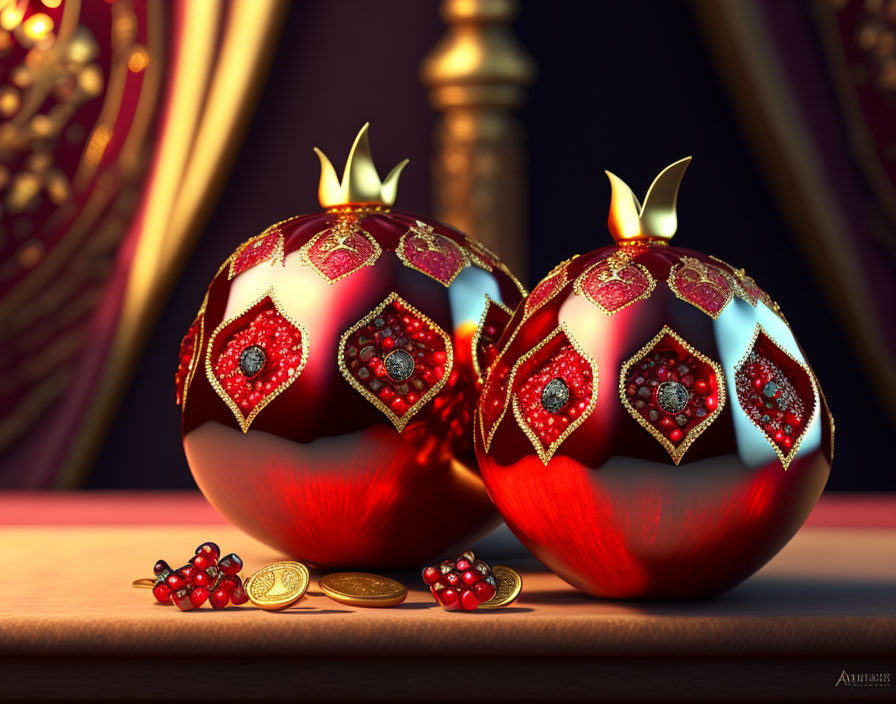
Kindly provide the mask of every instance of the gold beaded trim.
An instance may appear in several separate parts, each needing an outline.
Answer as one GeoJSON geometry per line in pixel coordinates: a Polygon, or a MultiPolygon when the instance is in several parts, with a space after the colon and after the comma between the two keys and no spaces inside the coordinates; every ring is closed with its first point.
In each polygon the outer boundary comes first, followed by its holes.
{"type": "Polygon", "coordinates": [[[734,367],[735,373],[735,380],[738,373],[746,362],[756,343],[761,333],[780,351],[805,372],[810,382],[813,393],[812,409],[804,426],[803,431],[793,444],[789,453],[785,454],[773,440],[769,438],[761,427],[749,414],[745,412],[746,417],[753,425],[759,429],[762,435],[772,447],[779,458],[785,471],[795,457],[806,434],[815,416],[816,409],[819,405],[819,389],[813,374],[807,365],[797,359],[773,339],[761,325],[757,322],[751,340],[743,357],[734,367]]]}
{"type": "Polygon", "coordinates": [[[564,440],[573,432],[589,417],[596,405],[598,394],[598,366],[596,362],[581,346],[564,323],[560,323],[550,334],[524,355],[516,362],[511,372],[508,386],[511,390],[519,367],[531,358],[552,341],[558,335],[563,334],[574,349],[590,366],[593,378],[591,398],[587,407],[580,417],[573,422],[546,448],[542,444],[538,436],[526,422],[519,404],[519,393],[512,393],[512,400],[513,412],[519,426],[529,439],[542,462],[547,466],[550,460],[564,440]]]}
{"type": "Polygon", "coordinates": [[[575,281],[573,285],[574,293],[584,297],[606,314],[612,315],[624,309],[640,300],[646,300],[651,296],[656,286],[656,281],[644,265],[632,261],[631,255],[624,250],[619,250],[606,259],[597,262],[586,269],[575,281]],[[635,266],[647,277],[648,287],[642,294],[613,310],[608,309],[588,292],[584,289],[583,282],[595,268],[605,264],[609,264],[608,278],[601,279],[604,283],[615,280],[625,285],[629,285],[627,281],[618,275],[629,266],[635,266]]]}
{"type": "Polygon", "coordinates": [[[756,283],[754,279],[746,274],[745,269],[736,267],[718,257],[709,254],[709,258],[729,268],[731,272],[723,272],[729,279],[736,295],[754,307],[755,307],[759,299],[758,296],[751,296],[747,291],[743,283],[745,279],[754,286],[757,290],[761,290],[756,283]]]}
{"type": "MultiPolygon", "coordinates": [[[[488,452],[498,427],[503,419],[510,404],[510,385],[511,377],[508,375],[508,383],[505,391],[502,412],[486,434],[485,420],[480,413],[480,428],[482,436],[483,445],[486,452],[488,452]]],[[[525,319],[520,322],[514,330],[504,347],[500,350],[498,355],[486,372],[485,377],[486,386],[491,382],[491,374],[508,350],[525,323],[525,319]]],[[[486,393],[485,387],[482,392],[481,396],[484,397],[486,393]]],[[[512,318],[508,324],[512,323],[512,318]]]]}
{"type": "MultiPolygon", "coordinates": [[[[718,318],[734,297],[733,287],[729,286],[726,296],[726,300],[717,313],[713,313],[694,301],[683,296],[679,290],[675,281],[676,272],[681,268],[687,267],[698,273],[699,279],[697,283],[706,284],[723,293],[715,282],[708,277],[709,265],[695,258],[684,256],[676,265],[671,268],[667,281],[669,287],[678,298],[694,306],[714,319],[718,318]]],[[[730,275],[714,266],[723,277],[730,284],[730,275]]]]}
{"type": "Polygon", "coordinates": [[[698,351],[668,326],[663,326],[660,332],[655,336],[632,357],[624,363],[620,371],[618,389],[622,404],[634,419],[652,435],[665,448],[672,458],[674,463],[678,465],[686,452],[693,443],[719,415],[724,407],[726,399],[726,385],[724,372],[720,365],[698,351]],[[629,369],[639,362],[661,342],[667,335],[673,338],[687,351],[705,363],[711,366],[716,375],[718,392],[718,406],[706,418],[688,432],[682,441],[677,447],[660,432],[629,403],[625,393],[629,369]]]}
{"type": "Polygon", "coordinates": [[[313,236],[306,244],[301,247],[299,256],[301,261],[310,267],[330,285],[358,271],[365,266],[372,266],[378,259],[382,252],[380,245],[368,232],[360,227],[360,221],[355,218],[340,218],[337,223],[313,236]],[[344,243],[350,237],[359,233],[363,236],[373,245],[374,249],[369,258],[353,269],[331,279],[311,260],[309,254],[310,250],[321,237],[332,235],[336,237],[336,243],[333,249],[352,249],[344,243]]]}
{"type": "Polygon", "coordinates": [[[309,341],[307,329],[287,314],[283,308],[272,287],[240,313],[220,323],[210,337],[205,356],[205,366],[207,379],[218,395],[232,411],[243,432],[246,433],[257,415],[272,401],[292,384],[300,375],[306,366],[309,354],[309,341]],[[301,335],[302,355],[298,369],[294,370],[287,380],[263,399],[253,408],[248,417],[244,417],[242,411],[236,402],[229,396],[216,377],[212,367],[212,353],[218,334],[226,328],[247,314],[254,308],[264,302],[265,298],[270,298],[277,312],[292,325],[300,331],[301,335]]]}
{"type": "Polygon", "coordinates": [[[555,277],[560,277],[560,283],[556,285],[551,293],[536,305],[530,307],[531,293],[526,299],[524,303],[524,320],[526,320],[550,301],[565,287],[568,282],[567,265],[579,255],[576,255],[563,261],[554,267],[533,289],[532,294],[536,292],[541,284],[555,277]]]}
{"type": "Polygon", "coordinates": [[[434,227],[418,220],[415,226],[411,226],[402,236],[395,251],[399,259],[408,267],[417,271],[442,284],[447,288],[463,270],[470,266],[470,259],[466,250],[451,239],[434,232],[434,227]],[[445,282],[413,264],[407,257],[404,251],[409,237],[418,237],[426,243],[430,251],[444,251],[436,237],[450,247],[454,247],[460,255],[462,260],[462,265],[454,272],[449,280],[445,282]]]}
{"type": "Polygon", "coordinates": [[[450,337],[432,320],[402,298],[395,292],[391,292],[381,303],[363,318],[342,334],[337,353],[337,359],[339,370],[350,385],[388,417],[400,434],[413,416],[432,398],[437,395],[447,382],[453,367],[454,355],[450,337]],[[374,394],[357,381],[348,369],[344,360],[345,345],[352,334],[372,321],[390,304],[395,301],[399,302],[403,308],[426,323],[441,336],[445,343],[446,362],[444,374],[417,402],[410,406],[407,412],[400,417],[374,394]]]}
{"type": "Polygon", "coordinates": [[[282,232],[279,228],[280,223],[276,223],[268,228],[260,234],[251,238],[238,248],[231,258],[228,273],[228,279],[231,280],[235,277],[234,267],[241,254],[249,247],[257,247],[273,232],[277,232],[277,240],[273,254],[269,259],[257,263],[260,264],[270,261],[271,265],[278,263],[285,264],[284,245],[284,237],[282,232]]]}
{"type": "Polygon", "coordinates": [[[194,321],[199,321],[199,326],[196,339],[194,342],[194,347],[184,383],[182,403],[181,401],[181,407],[185,409],[188,392],[198,364],[202,351],[204,332],[204,315],[206,310],[208,299],[208,291],[207,291],[194,321]]]}
{"type": "Polygon", "coordinates": [[[337,214],[360,214],[383,213],[390,213],[391,207],[381,204],[351,204],[327,208],[325,212],[337,214]]]}
{"type": "Polygon", "coordinates": [[[477,349],[478,345],[486,318],[491,306],[493,305],[505,311],[511,318],[513,314],[512,309],[502,303],[494,300],[485,293],[486,303],[478,324],[471,340],[472,362],[473,367],[476,377],[480,382],[484,382],[484,376],[480,368],[477,353],[477,349]]]}
{"type": "Polygon", "coordinates": [[[833,463],[834,449],[835,421],[819,381],[813,370],[806,363],[806,368],[810,371],[815,384],[827,413],[827,416],[830,426],[831,437],[830,442],[830,450],[831,460],[833,463]]]}

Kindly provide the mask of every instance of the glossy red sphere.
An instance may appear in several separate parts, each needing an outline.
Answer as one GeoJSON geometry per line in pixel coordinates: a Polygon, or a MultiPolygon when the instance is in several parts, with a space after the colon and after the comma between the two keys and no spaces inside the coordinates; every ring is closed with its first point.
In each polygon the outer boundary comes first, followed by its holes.
{"type": "Polygon", "coordinates": [[[595,596],[624,598],[695,598],[720,594],[750,575],[779,551],[802,525],[826,484],[832,458],[833,423],[817,381],[778,306],[745,273],[711,257],[660,242],[642,242],[604,248],[560,264],[532,292],[515,313],[498,344],[500,354],[490,370],[476,413],[477,454],[485,484],[512,531],[543,563],[573,585],[595,596]]]}
{"type": "Polygon", "coordinates": [[[455,229],[409,213],[364,208],[300,216],[278,224],[241,246],[221,267],[182,346],[177,379],[185,451],[195,479],[206,497],[241,529],[288,555],[317,566],[394,567],[418,566],[435,555],[462,549],[500,522],[483,486],[472,446],[472,413],[481,383],[477,373],[493,358],[495,341],[524,292],[494,255],[455,229]]]}

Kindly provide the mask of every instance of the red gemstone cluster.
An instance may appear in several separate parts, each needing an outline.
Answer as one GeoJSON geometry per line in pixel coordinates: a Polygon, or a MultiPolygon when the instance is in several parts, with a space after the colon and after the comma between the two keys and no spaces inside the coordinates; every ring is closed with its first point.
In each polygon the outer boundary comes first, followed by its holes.
{"type": "Polygon", "coordinates": [[[180,353],[178,367],[175,376],[176,400],[178,405],[182,404],[188,375],[190,373],[194,355],[197,337],[201,322],[201,314],[192,324],[182,341],[180,347],[180,353]]]}
{"type": "Polygon", "coordinates": [[[232,553],[220,559],[220,549],[214,542],[206,542],[196,548],[195,554],[185,566],[173,571],[165,560],[159,560],[154,567],[156,578],[153,588],[153,593],[158,602],[165,604],[173,604],[183,611],[189,611],[201,607],[207,600],[215,610],[225,608],[229,603],[240,605],[248,602],[248,596],[238,574],[243,565],[242,561],[237,555],[232,553]]]}
{"type": "Polygon", "coordinates": [[[544,447],[548,447],[558,439],[577,418],[587,409],[593,393],[593,376],[590,364],[570,345],[565,345],[524,382],[519,393],[519,403],[524,421],[539,439],[544,447]]]}
{"type": "Polygon", "coordinates": [[[294,376],[303,365],[302,331],[287,320],[272,304],[255,315],[245,327],[236,331],[227,339],[225,349],[217,356],[213,367],[215,376],[227,394],[246,415],[294,376]]]}
{"type": "Polygon", "coordinates": [[[764,355],[754,349],[749,354],[736,375],[736,386],[739,403],[749,417],[784,454],[788,453],[802,433],[806,419],[805,405],[799,396],[797,390],[782,370],[764,355]]]}
{"type": "Polygon", "coordinates": [[[460,610],[473,611],[481,604],[493,598],[497,591],[497,585],[490,568],[484,561],[476,559],[473,551],[466,551],[454,561],[448,560],[444,561],[438,566],[431,566],[423,569],[423,580],[429,586],[434,599],[447,610],[460,610]]]}
{"type": "Polygon", "coordinates": [[[394,416],[393,422],[400,420],[445,377],[448,356],[445,335],[421,317],[415,314],[398,299],[390,302],[366,322],[351,331],[345,338],[342,361],[350,382],[371,398],[376,399],[394,416]]]}
{"type": "Polygon", "coordinates": [[[624,390],[629,405],[656,431],[677,447],[686,437],[689,432],[701,423],[717,409],[719,404],[718,383],[713,368],[677,343],[673,338],[667,336],[629,371],[624,390]]]}

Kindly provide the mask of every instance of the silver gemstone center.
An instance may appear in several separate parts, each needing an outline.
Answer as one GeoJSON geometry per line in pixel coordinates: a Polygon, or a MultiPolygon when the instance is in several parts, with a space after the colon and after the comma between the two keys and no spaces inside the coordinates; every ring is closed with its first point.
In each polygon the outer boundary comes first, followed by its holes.
{"type": "Polygon", "coordinates": [[[556,413],[562,409],[569,401],[570,395],[569,389],[565,381],[560,378],[554,378],[547,383],[544,388],[541,397],[541,404],[549,413],[556,413]]]}
{"type": "Polygon", "coordinates": [[[261,372],[264,367],[266,360],[266,355],[264,350],[258,345],[253,345],[242,350],[239,360],[239,367],[243,375],[250,378],[255,376],[261,372]]]}
{"type": "Polygon", "coordinates": [[[662,410],[670,414],[675,414],[679,413],[685,409],[690,399],[690,395],[687,389],[683,384],[673,381],[662,382],[657,388],[656,395],[657,403],[662,410]]]}
{"type": "Polygon", "coordinates": [[[415,368],[415,363],[411,355],[407,352],[403,350],[395,350],[385,357],[384,363],[388,376],[395,381],[404,381],[411,377],[415,368]]]}

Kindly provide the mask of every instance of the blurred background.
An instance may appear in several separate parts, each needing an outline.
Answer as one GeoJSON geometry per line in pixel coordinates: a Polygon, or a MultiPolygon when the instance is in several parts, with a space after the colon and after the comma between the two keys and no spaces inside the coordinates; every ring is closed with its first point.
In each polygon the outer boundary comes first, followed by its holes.
{"type": "Polygon", "coordinates": [[[370,120],[374,155],[381,165],[412,158],[401,182],[398,208],[434,214],[491,244],[530,288],[559,260],[611,243],[606,227],[610,191],[603,169],[611,169],[642,194],[662,167],[688,154],[695,157],[680,194],[678,243],[741,266],[780,303],[817,374],[837,422],[836,456],[828,491],[895,490],[896,468],[891,440],[896,423],[896,0],[728,0],[607,2],[478,0],[281,1],[271,0],[0,0],[0,488],[166,489],[194,487],[182,450],[174,384],[179,345],[218,266],[238,245],[276,221],[318,209],[316,145],[341,162],[361,124],[370,120]]]}

